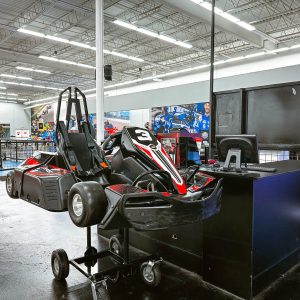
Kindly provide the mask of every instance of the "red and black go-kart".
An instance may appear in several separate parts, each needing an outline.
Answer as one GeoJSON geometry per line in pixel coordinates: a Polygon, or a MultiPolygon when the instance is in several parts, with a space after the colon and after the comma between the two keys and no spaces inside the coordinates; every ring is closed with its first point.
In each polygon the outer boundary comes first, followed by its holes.
{"type": "Polygon", "coordinates": [[[199,172],[197,167],[187,169],[185,174],[180,174],[158,140],[147,130],[135,127],[128,127],[106,139],[101,148],[95,143],[92,127],[88,122],[88,113],[85,95],[75,87],[73,98],[70,86],[60,94],[56,119],[56,131],[57,153],[37,152],[8,174],[6,182],[7,192],[12,198],[20,198],[47,210],[59,212],[68,210],[73,223],[80,227],[87,227],[87,249],[84,256],[70,260],[64,250],[60,249],[53,251],[51,259],[53,273],[56,279],[63,280],[68,276],[70,264],[91,280],[94,299],[108,298],[106,280],[116,281],[121,276],[133,275],[139,268],[144,282],[150,286],[158,286],[161,276],[159,265],[162,258],[152,255],[135,258],[129,257],[129,227],[138,230],[159,230],[174,226],[198,222],[215,214],[220,210],[220,202],[222,191],[221,181],[199,172]],[[91,244],[90,226],[97,224],[102,229],[118,229],[120,233],[110,238],[108,250],[98,252],[91,244]],[[66,121],[60,121],[62,96],[68,92],[66,121]],[[69,130],[73,104],[75,107],[78,130],[69,130]],[[91,274],[91,268],[106,259],[106,267],[95,274],[91,274]],[[84,114],[83,118],[79,98],[83,100],[84,114]]]}

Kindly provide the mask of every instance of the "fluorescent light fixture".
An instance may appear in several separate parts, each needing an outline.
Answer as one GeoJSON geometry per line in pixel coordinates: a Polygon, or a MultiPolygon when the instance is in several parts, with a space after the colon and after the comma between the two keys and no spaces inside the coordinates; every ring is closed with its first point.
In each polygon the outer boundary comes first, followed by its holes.
{"type": "Polygon", "coordinates": [[[138,28],[138,27],[132,24],[119,20],[114,20],[116,21],[112,22],[120,26],[133,30],[137,30],[138,28]]]}
{"type": "Polygon", "coordinates": [[[150,30],[139,27],[130,23],[125,22],[121,20],[116,20],[112,22],[115,24],[124,27],[128,29],[133,30],[152,37],[157,38],[164,41],[186,48],[189,48],[187,49],[194,47],[190,44],[182,41],[177,41],[177,40],[171,37],[161,34],[156,33],[150,30]]]}
{"type": "Polygon", "coordinates": [[[51,72],[49,71],[37,69],[29,68],[27,67],[17,66],[16,69],[28,71],[33,72],[48,74],[51,74],[51,72]]]}
{"type": "Polygon", "coordinates": [[[214,62],[214,65],[219,65],[227,63],[227,61],[225,60],[222,60],[214,62]]]}
{"type": "MultiPolygon", "coordinates": [[[[215,7],[214,11],[216,12],[214,13],[228,20],[229,21],[234,23],[250,31],[253,31],[257,29],[252,25],[239,19],[217,7],[215,7]]],[[[212,6],[211,3],[204,1],[190,0],[193,2],[197,4],[210,11],[212,10],[212,6]]]]}
{"type": "Polygon", "coordinates": [[[65,43],[69,43],[71,42],[67,39],[54,36],[48,35],[46,35],[45,38],[51,40],[53,40],[59,42],[65,43]]]}
{"type": "Polygon", "coordinates": [[[20,31],[19,32],[35,36],[45,38],[45,34],[29,30],[22,28],[20,28],[16,31],[20,31]]]}
{"type": "Polygon", "coordinates": [[[55,62],[67,64],[74,65],[81,67],[93,69],[97,69],[94,66],[85,64],[79,63],[72,61],[62,59],[58,59],[53,57],[43,56],[45,55],[40,55],[39,58],[52,61],[56,61],[55,62]]]}
{"type": "Polygon", "coordinates": [[[158,38],[159,35],[156,33],[152,31],[142,28],[138,28],[135,30],[146,35],[156,38],[158,38]]]}
{"type": "Polygon", "coordinates": [[[18,94],[12,93],[0,92],[0,95],[5,95],[14,96],[18,96],[18,94]]]}
{"type": "Polygon", "coordinates": [[[160,39],[174,44],[176,41],[175,39],[164,35],[159,34],[158,37],[160,39]]]}
{"type": "Polygon", "coordinates": [[[1,83],[9,85],[15,85],[27,87],[36,88],[48,89],[60,91],[64,89],[62,88],[58,88],[46,86],[40,85],[34,85],[22,83],[20,83],[9,81],[1,81],[1,83]]]}
{"type": "MultiPolygon", "coordinates": [[[[74,41],[71,41],[67,39],[55,36],[49,35],[47,35],[33,31],[22,28],[19,28],[18,31],[23,33],[28,34],[35,36],[41,37],[46,39],[51,40],[58,42],[69,44],[75,46],[88,49],[95,51],[96,51],[96,47],[83,43],[74,41]]],[[[145,61],[140,58],[135,57],[127,55],[122,57],[135,61],[142,62],[145,61]]],[[[115,52],[114,52],[109,51],[105,53],[109,54],[119,56],[121,55],[116,55],[115,52]]],[[[135,27],[133,24],[131,27],[135,27]]],[[[53,61],[55,60],[53,59],[52,59],[53,61]]]]}
{"type": "Polygon", "coordinates": [[[0,89],[5,90],[6,90],[6,87],[0,86],[0,89]]]}
{"type": "Polygon", "coordinates": [[[143,59],[131,56],[129,56],[125,54],[114,51],[113,51],[111,52],[110,53],[110,54],[124,58],[130,59],[136,61],[141,62],[145,61],[143,59]]]}
{"type": "Polygon", "coordinates": [[[259,53],[255,53],[247,55],[243,58],[247,58],[245,59],[250,58],[262,56],[268,54],[265,52],[257,52],[259,53]]]}
{"type": "Polygon", "coordinates": [[[1,77],[13,78],[17,79],[28,80],[32,80],[32,78],[20,76],[18,76],[7,74],[0,74],[1,77]]]}

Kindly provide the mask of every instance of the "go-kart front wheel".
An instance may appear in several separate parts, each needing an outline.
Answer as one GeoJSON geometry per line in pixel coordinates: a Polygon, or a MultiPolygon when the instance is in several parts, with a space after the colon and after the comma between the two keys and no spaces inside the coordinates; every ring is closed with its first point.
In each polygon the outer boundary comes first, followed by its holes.
{"type": "Polygon", "coordinates": [[[14,175],[14,171],[10,171],[10,173],[9,171],[6,177],[6,189],[8,196],[14,199],[16,199],[17,198],[15,190],[14,175]]]}
{"type": "Polygon", "coordinates": [[[70,191],[68,199],[68,209],[70,217],[74,224],[79,227],[86,227],[94,225],[100,223],[106,212],[107,206],[107,199],[104,191],[102,187],[99,183],[95,182],[80,182],[73,185],[70,191]]]}
{"type": "Polygon", "coordinates": [[[62,249],[57,249],[52,252],[51,259],[51,265],[53,274],[56,280],[63,280],[68,277],[69,273],[69,260],[66,252],[62,249]]]}

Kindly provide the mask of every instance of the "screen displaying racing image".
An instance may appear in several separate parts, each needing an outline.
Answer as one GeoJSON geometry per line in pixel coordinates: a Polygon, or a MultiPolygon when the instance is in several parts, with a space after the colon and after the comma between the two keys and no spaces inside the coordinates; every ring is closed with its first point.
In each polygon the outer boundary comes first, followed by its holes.
{"type": "Polygon", "coordinates": [[[155,134],[160,133],[180,132],[197,133],[203,133],[208,132],[209,128],[209,121],[210,109],[209,102],[201,102],[203,103],[187,104],[170,106],[158,107],[152,108],[152,114],[151,112],[152,122],[152,129],[155,134]]]}

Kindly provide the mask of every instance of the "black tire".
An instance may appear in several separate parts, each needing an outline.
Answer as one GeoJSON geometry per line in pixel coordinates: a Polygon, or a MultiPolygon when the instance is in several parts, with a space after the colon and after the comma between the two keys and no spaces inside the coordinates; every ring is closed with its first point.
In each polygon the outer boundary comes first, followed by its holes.
{"type": "Polygon", "coordinates": [[[11,171],[7,173],[6,180],[6,189],[8,196],[14,199],[18,198],[15,189],[14,172],[15,171],[11,171]]]}
{"type": "Polygon", "coordinates": [[[60,281],[65,279],[68,277],[69,273],[69,260],[66,252],[62,249],[57,249],[52,252],[51,259],[51,265],[53,274],[55,278],[55,279],[60,281]]]}
{"type": "Polygon", "coordinates": [[[123,238],[124,237],[120,234],[116,234],[111,237],[109,241],[109,249],[113,252],[122,257],[123,257],[124,253],[123,238]]]}
{"type": "Polygon", "coordinates": [[[152,268],[151,272],[146,273],[146,268],[148,264],[148,262],[146,262],[142,264],[140,269],[142,278],[144,283],[149,286],[152,287],[156,287],[160,284],[161,280],[161,273],[160,268],[158,264],[154,264],[154,265],[152,268]]]}
{"type": "Polygon", "coordinates": [[[107,208],[107,199],[104,191],[102,187],[99,183],[95,182],[80,182],[73,185],[69,193],[68,202],[68,209],[70,217],[74,224],[79,227],[86,227],[94,225],[100,223],[104,216],[106,212],[107,208]]]}

